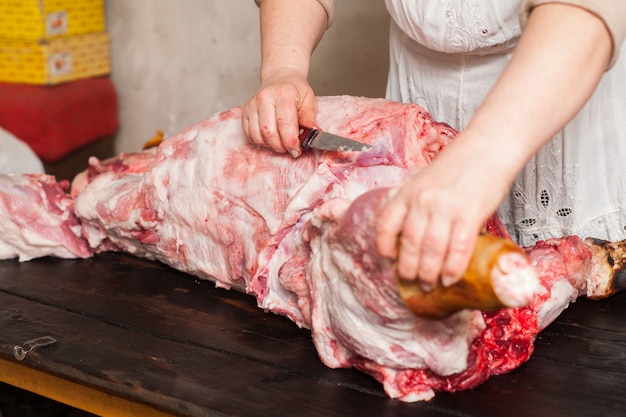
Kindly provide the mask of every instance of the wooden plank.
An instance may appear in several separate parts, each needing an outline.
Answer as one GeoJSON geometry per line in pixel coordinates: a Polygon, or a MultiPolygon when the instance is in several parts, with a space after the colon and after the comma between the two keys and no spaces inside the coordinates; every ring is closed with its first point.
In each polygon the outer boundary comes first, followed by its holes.
{"type": "Polygon", "coordinates": [[[626,405],[623,389],[626,384],[626,322],[623,314],[626,303],[626,294],[622,293],[606,300],[596,301],[580,299],[572,305],[553,323],[540,334],[535,343],[535,351],[529,361],[510,373],[494,377],[481,386],[471,391],[439,395],[433,402],[445,407],[464,410],[470,415],[481,415],[485,417],[565,415],[570,416],[623,416],[626,405]]]}
{"type": "Polygon", "coordinates": [[[623,376],[614,379],[608,375],[595,370],[583,369],[573,364],[555,363],[536,357],[520,368],[508,374],[494,377],[479,387],[470,391],[439,394],[432,403],[450,410],[457,410],[464,416],[498,417],[505,416],[517,417],[570,416],[589,416],[616,417],[624,415],[624,403],[623,394],[615,392],[625,385],[623,376]],[[606,387],[610,387],[610,391],[604,391],[606,387]],[[597,385],[601,381],[605,382],[597,385]]]}
{"type": "MultiPolygon", "coordinates": [[[[542,333],[535,344],[535,352],[528,362],[510,373],[493,377],[484,384],[470,391],[438,395],[432,402],[444,408],[462,410],[471,416],[496,417],[505,415],[513,417],[565,415],[570,416],[623,416],[626,405],[626,399],[623,395],[623,388],[626,384],[626,364],[623,360],[623,340],[619,340],[622,330],[599,332],[591,328],[578,334],[571,334],[570,329],[562,324],[570,317],[567,310],[560,322],[556,322],[542,333]],[[594,355],[599,343],[603,344],[602,352],[611,354],[594,355]]],[[[588,304],[577,303],[572,308],[574,317],[583,309],[592,314],[588,304]]],[[[620,296],[621,301],[614,299],[606,302],[626,302],[625,298],[620,296]]]]}
{"type": "MultiPolygon", "coordinates": [[[[360,390],[357,385],[347,386],[286,368],[282,365],[251,360],[231,353],[158,338],[97,320],[86,316],[5,294],[0,294],[0,329],[0,354],[9,359],[15,345],[40,336],[49,335],[58,340],[57,344],[28,354],[24,363],[41,371],[89,386],[108,393],[175,414],[190,416],[225,415],[253,416],[268,415],[352,416],[380,415],[386,410],[392,410],[396,416],[410,416],[423,409],[426,413],[430,412],[428,406],[417,404],[406,404],[360,390]]],[[[312,363],[317,358],[308,358],[312,363]]]]}
{"type": "Polygon", "coordinates": [[[148,406],[125,399],[87,386],[83,384],[75,383],[15,362],[0,358],[0,380],[13,386],[36,393],[45,397],[100,416],[133,417],[170,417],[174,415],[166,413],[148,406]]]}
{"type": "Polygon", "coordinates": [[[616,415],[624,406],[620,389],[626,385],[625,333],[626,293],[601,302],[579,300],[538,337],[535,353],[528,363],[508,374],[494,377],[476,389],[452,394],[441,393],[428,403],[407,404],[385,398],[380,385],[367,376],[352,370],[332,370],[323,366],[317,357],[308,331],[298,328],[286,318],[261,312],[251,297],[236,292],[216,289],[212,285],[155,263],[121,255],[109,254],[89,260],[73,261],[51,259],[26,263],[0,262],[0,350],[7,354],[15,343],[45,334],[64,335],[64,344],[43,349],[28,359],[31,366],[142,403],[162,406],[168,411],[186,415],[288,415],[369,416],[438,415],[468,417],[556,415],[616,415]]]}
{"type": "Polygon", "coordinates": [[[223,351],[261,362],[278,363],[295,371],[337,381],[344,385],[357,384],[360,390],[367,390],[384,396],[380,383],[359,372],[339,373],[325,367],[319,360],[308,330],[299,328],[287,318],[270,313],[262,313],[253,297],[233,291],[216,289],[213,283],[200,280],[160,264],[121,254],[105,254],[94,259],[78,260],[44,259],[25,263],[11,262],[0,262],[0,292],[18,296],[51,306],[75,312],[121,327],[150,334],[157,338],[223,351]],[[50,270],[63,279],[50,278],[50,270]]]}

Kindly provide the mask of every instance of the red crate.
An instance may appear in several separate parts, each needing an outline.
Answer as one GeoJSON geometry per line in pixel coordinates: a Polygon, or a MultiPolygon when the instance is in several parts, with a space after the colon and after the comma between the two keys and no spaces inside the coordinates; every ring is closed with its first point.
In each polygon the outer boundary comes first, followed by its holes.
{"type": "Polygon", "coordinates": [[[73,151],[95,141],[113,135],[118,129],[118,119],[117,96],[109,76],[76,81],[54,86],[36,86],[6,83],[0,83],[0,126],[30,145],[34,152],[43,160],[47,162],[57,161],[73,151]]]}

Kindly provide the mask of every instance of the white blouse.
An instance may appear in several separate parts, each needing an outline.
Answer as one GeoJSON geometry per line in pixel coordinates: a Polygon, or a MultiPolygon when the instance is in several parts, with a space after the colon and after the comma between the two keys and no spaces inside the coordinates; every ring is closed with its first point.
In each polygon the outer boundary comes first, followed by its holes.
{"type": "MultiPolygon", "coordinates": [[[[500,216],[514,238],[522,245],[530,245],[541,239],[570,235],[615,240],[626,239],[626,84],[626,59],[618,59],[614,66],[606,73],[593,96],[573,121],[553,138],[527,165],[517,178],[508,197],[499,210],[500,216]]],[[[390,37],[390,70],[386,97],[395,100],[420,104],[430,112],[436,120],[445,122],[457,129],[463,129],[506,65],[521,33],[519,12],[522,0],[505,1],[501,0],[384,0],[392,19],[390,37]]],[[[623,46],[620,55],[624,56],[623,46]]]]}

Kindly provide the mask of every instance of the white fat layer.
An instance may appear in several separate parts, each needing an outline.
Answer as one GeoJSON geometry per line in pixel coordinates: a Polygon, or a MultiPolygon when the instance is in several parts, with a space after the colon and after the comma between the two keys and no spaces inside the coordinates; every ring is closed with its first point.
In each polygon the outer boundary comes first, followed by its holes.
{"type": "MultiPolygon", "coordinates": [[[[319,239],[313,243],[315,255],[310,262],[312,267],[310,275],[315,281],[314,286],[317,291],[314,298],[317,307],[314,313],[318,321],[333,329],[335,340],[346,350],[371,359],[380,365],[396,368],[428,368],[442,376],[450,375],[466,369],[470,344],[485,326],[482,316],[479,312],[466,310],[458,313],[445,320],[429,320],[416,317],[403,307],[398,297],[387,307],[381,307],[381,311],[374,311],[363,303],[359,296],[366,292],[376,293],[376,289],[357,288],[347,281],[347,273],[352,275],[351,282],[363,284],[372,282],[371,277],[354,263],[353,257],[323,243],[319,239]]],[[[326,355],[336,355],[336,351],[326,351],[326,355]]],[[[325,361],[332,362],[338,358],[328,357],[325,361]]]]}
{"type": "MultiPolygon", "coordinates": [[[[41,187],[38,179],[12,174],[1,174],[0,179],[0,193],[5,193],[11,197],[11,202],[6,208],[0,200],[0,259],[9,259],[17,257],[21,262],[45,256],[54,256],[64,258],[75,258],[79,255],[71,251],[71,246],[66,246],[66,236],[62,228],[63,223],[67,220],[69,212],[68,205],[61,201],[57,202],[60,213],[45,209],[40,202],[47,198],[41,187]],[[27,190],[33,193],[38,193],[40,200],[30,200],[27,190]],[[15,208],[19,206],[27,207],[16,215],[15,208]],[[26,204],[31,201],[32,208],[26,204]]],[[[70,230],[80,237],[80,229],[74,228],[70,230]]],[[[45,176],[41,176],[41,181],[46,181],[45,176]]]]}
{"type": "Polygon", "coordinates": [[[578,296],[578,292],[576,288],[572,286],[568,280],[565,279],[554,282],[550,290],[550,297],[542,304],[537,313],[537,322],[540,330],[546,327],[558,317],[560,313],[566,309],[570,303],[575,301],[578,296]]]}

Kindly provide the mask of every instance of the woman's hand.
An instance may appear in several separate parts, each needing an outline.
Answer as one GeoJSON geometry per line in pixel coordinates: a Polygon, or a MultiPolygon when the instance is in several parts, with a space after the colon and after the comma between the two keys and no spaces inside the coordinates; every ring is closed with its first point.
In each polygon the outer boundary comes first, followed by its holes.
{"type": "Polygon", "coordinates": [[[242,121],[244,133],[248,136],[253,143],[270,148],[279,153],[289,152],[293,157],[299,156],[301,152],[299,140],[299,124],[316,127],[316,113],[317,109],[315,95],[304,74],[294,68],[284,67],[275,70],[269,74],[256,93],[243,107],[242,121]]]}
{"type": "Polygon", "coordinates": [[[261,85],[249,102],[244,105],[242,115],[242,124],[244,132],[253,143],[270,148],[279,153],[289,152],[294,158],[301,154],[298,132],[300,123],[309,127],[316,127],[316,102],[314,93],[307,80],[311,55],[323,35],[328,24],[328,15],[321,3],[316,0],[297,1],[285,0],[262,0],[260,5],[261,51],[261,85]]]}
{"type": "Polygon", "coordinates": [[[419,279],[424,289],[431,289],[439,284],[450,285],[460,279],[468,266],[478,234],[487,219],[497,208],[505,196],[514,172],[498,173],[503,169],[493,153],[485,152],[479,139],[472,144],[471,132],[463,132],[427,167],[404,183],[386,205],[377,224],[377,248],[383,256],[396,259],[398,276],[407,280],[419,279]]]}

